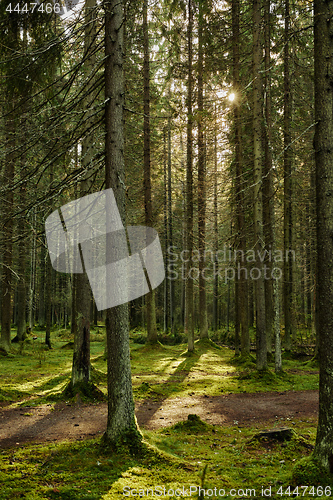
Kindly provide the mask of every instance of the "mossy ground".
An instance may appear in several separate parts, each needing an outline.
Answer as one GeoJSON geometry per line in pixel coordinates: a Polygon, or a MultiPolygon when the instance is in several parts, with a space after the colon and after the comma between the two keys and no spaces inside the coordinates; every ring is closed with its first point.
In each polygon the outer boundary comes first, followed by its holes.
{"type": "MultiPolygon", "coordinates": [[[[285,491],[291,483],[291,492],[295,486],[291,477],[291,470],[299,459],[310,454],[315,434],[315,422],[299,422],[295,427],[297,432],[306,437],[301,439],[296,438],[286,443],[265,442],[261,443],[251,441],[254,429],[235,426],[222,428],[205,424],[203,429],[196,426],[177,425],[157,431],[143,431],[144,438],[153,446],[157,447],[163,453],[151,451],[137,458],[125,453],[107,453],[101,447],[99,441],[95,440],[73,443],[42,445],[31,445],[20,448],[2,451],[0,465],[0,499],[10,500],[22,497],[31,500],[61,499],[76,500],[112,500],[124,498],[123,492],[128,492],[130,488],[145,491],[149,488],[165,487],[167,491],[179,488],[201,485],[202,472],[207,464],[204,485],[205,489],[223,488],[226,492],[225,496],[218,496],[212,498],[235,498],[228,494],[233,488],[246,490],[254,489],[259,493],[262,488],[272,488],[272,492],[285,491]]],[[[288,498],[288,495],[273,495],[277,498],[288,498]]],[[[305,498],[318,498],[321,496],[313,495],[305,498]]],[[[177,495],[171,495],[167,498],[176,499],[177,495]]],[[[253,498],[262,498],[258,494],[253,498]]],[[[197,494],[191,497],[197,499],[197,494]]]]}
{"type": "MultiPolygon", "coordinates": [[[[246,489],[256,489],[256,498],[262,498],[261,488],[272,488],[272,497],[285,499],[293,495],[283,494],[290,483],[294,489],[296,473],[292,478],[292,468],[301,459],[310,455],[315,436],[316,419],[294,420],[292,425],[298,436],[287,443],[254,442],[250,440],[262,425],[240,428],[237,423],[230,427],[211,426],[192,418],[193,422],[179,424],[156,431],[143,431],[144,440],[161,452],[150,451],[137,458],[122,451],[115,453],[104,451],[97,439],[82,442],[40,445],[30,445],[2,451],[0,457],[0,500],[23,498],[30,500],[62,499],[75,500],[114,500],[126,497],[123,493],[130,492],[129,488],[147,491],[147,488],[166,487],[166,492],[180,488],[201,485],[203,469],[207,466],[203,487],[207,489],[224,489],[227,494],[211,498],[246,498],[246,489]],[[235,496],[227,493],[234,488],[239,491],[235,496]],[[276,495],[280,487],[283,495],[276,495]]],[[[234,351],[225,347],[217,347],[205,341],[198,341],[194,355],[186,357],[186,345],[163,346],[151,347],[131,342],[131,357],[135,398],[139,399],[149,396],[157,399],[194,393],[214,396],[223,393],[318,389],[318,369],[294,359],[284,360],[284,374],[275,376],[272,363],[269,371],[259,376],[250,361],[244,366],[234,358],[234,351]]],[[[70,333],[64,329],[52,332],[53,349],[44,351],[42,344],[44,333],[35,331],[39,340],[27,342],[20,351],[18,346],[13,346],[13,355],[1,358],[0,400],[12,405],[34,405],[64,397],[63,391],[69,381],[73,351],[60,348],[72,340],[70,333]]],[[[100,328],[92,334],[91,355],[95,376],[94,383],[106,394],[106,362],[103,357],[104,349],[104,330],[100,328]]],[[[324,498],[315,494],[303,498],[324,498]]],[[[180,498],[171,494],[165,498],[180,498]]],[[[192,498],[199,498],[194,492],[192,498]]]]}
{"type": "MultiPolygon", "coordinates": [[[[131,342],[131,353],[134,394],[136,398],[144,398],[150,395],[157,398],[165,398],[171,396],[186,396],[190,393],[212,396],[231,393],[318,389],[318,367],[309,365],[308,360],[301,361],[293,359],[283,359],[283,373],[279,375],[274,374],[274,362],[269,365],[269,372],[259,375],[255,368],[255,364],[251,359],[243,363],[234,356],[234,351],[226,347],[215,346],[213,342],[198,339],[195,344],[195,351],[191,356],[187,356],[186,344],[147,346],[131,342]]],[[[62,394],[69,381],[72,361],[72,349],[61,349],[66,344],[73,340],[68,330],[60,329],[52,332],[52,350],[44,349],[43,342],[45,333],[34,330],[34,335],[39,338],[34,341],[29,338],[22,347],[13,343],[11,355],[1,358],[0,401],[10,401],[24,404],[28,399],[30,404],[43,402],[63,398],[62,394]]],[[[105,347],[105,330],[101,327],[92,332],[91,345],[91,357],[93,369],[93,381],[106,395],[106,361],[103,356],[105,347]]]]}

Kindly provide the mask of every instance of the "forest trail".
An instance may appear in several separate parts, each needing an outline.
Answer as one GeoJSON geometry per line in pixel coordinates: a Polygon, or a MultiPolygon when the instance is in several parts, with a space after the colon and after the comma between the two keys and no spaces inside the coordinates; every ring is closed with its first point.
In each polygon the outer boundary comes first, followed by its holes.
{"type": "MultiPolygon", "coordinates": [[[[162,401],[148,399],[136,402],[136,414],[140,427],[144,429],[156,429],[169,426],[187,418],[188,414],[197,414],[201,419],[210,424],[220,425],[253,426],[266,424],[269,428],[276,420],[281,425],[292,424],[293,419],[300,419],[317,418],[318,410],[318,391],[287,391],[278,392],[231,394],[212,397],[208,396],[193,396],[166,399],[162,401]]],[[[76,404],[70,405],[63,402],[53,405],[43,405],[36,407],[27,406],[15,408],[0,406],[0,449],[18,446],[33,442],[40,443],[53,441],[78,440],[96,436],[103,433],[106,429],[107,413],[107,403],[91,404],[76,404]]]]}

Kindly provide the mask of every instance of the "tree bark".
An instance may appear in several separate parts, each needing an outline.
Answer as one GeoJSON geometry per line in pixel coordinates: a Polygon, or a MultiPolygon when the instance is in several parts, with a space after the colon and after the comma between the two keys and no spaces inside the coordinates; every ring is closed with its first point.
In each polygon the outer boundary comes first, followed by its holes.
{"type": "Polygon", "coordinates": [[[163,132],[163,158],[164,180],[164,194],[163,192],[164,200],[164,226],[165,260],[165,272],[166,278],[164,282],[164,329],[165,333],[168,329],[169,321],[169,315],[168,286],[168,278],[169,256],[168,249],[169,245],[168,232],[168,202],[167,193],[168,189],[167,174],[167,158],[166,135],[166,131],[164,127],[163,132]]]}
{"type": "Polygon", "coordinates": [[[218,255],[218,247],[219,243],[218,232],[218,192],[217,185],[218,187],[217,172],[218,161],[217,152],[217,111],[215,106],[215,116],[214,139],[214,261],[213,265],[214,275],[213,298],[213,323],[214,331],[217,331],[219,327],[219,319],[218,308],[219,302],[218,298],[219,292],[219,285],[218,272],[219,268],[218,255]]]}
{"type": "Polygon", "coordinates": [[[9,101],[8,108],[8,114],[6,118],[6,125],[7,137],[6,144],[7,148],[3,179],[3,183],[5,187],[5,193],[2,205],[4,221],[3,224],[3,254],[2,299],[1,303],[2,307],[1,320],[1,334],[0,345],[5,351],[10,351],[11,335],[11,319],[12,305],[11,301],[12,295],[12,273],[13,227],[14,229],[12,216],[14,205],[14,198],[12,185],[14,180],[15,160],[14,156],[15,142],[15,130],[14,103],[9,101]]]}
{"type": "Polygon", "coordinates": [[[203,79],[204,65],[203,42],[203,9],[202,0],[199,0],[198,38],[198,239],[199,261],[199,330],[200,338],[208,338],[207,306],[206,305],[206,281],[204,277],[205,261],[205,245],[206,223],[206,180],[204,130],[203,116],[204,108],[203,97],[204,99],[204,86],[203,79]]]}
{"type": "Polygon", "coordinates": [[[263,264],[259,258],[259,254],[263,255],[264,247],[263,215],[262,192],[262,149],[261,145],[262,137],[262,121],[261,117],[262,107],[262,97],[261,78],[260,74],[262,54],[261,39],[261,4],[260,0],[253,0],[253,106],[253,143],[254,165],[254,226],[256,262],[256,270],[258,277],[255,282],[256,300],[256,319],[257,369],[262,370],[267,368],[267,348],[265,318],[265,296],[264,273],[263,264]]]}
{"type": "Polygon", "coordinates": [[[51,333],[52,311],[51,293],[52,281],[53,271],[50,259],[49,254],[47,254],[46,259],[46,271],[45,294],[45,306],[46,324],[45,343],[51,350],[51,333]]]}
{"type": "Polygon", "coordinates": [[[272,148],[271,103],[271,85],[270,68],[271,64],[270,49],[270,0],[265,0],[264,6],[265,36],[265,100],[264,104],[265,108],[264,116],[265,120],[264,135],[264,152],[265,156],[263,174],[263,215],[265,244],[266,252],[265,263],[270,270],[265,280],[265,308],[267,344],[268,353],[272,356],[272,346],[274,339],[274,320],[275,316],[274,305],[274,285],[271,273],[273,264],[272,260],[269,256],[273,254],[275,248],[274,235],[274,193],[273,180],[272,157],[271,146],[272,148]]]}
{"type": "MultiPolygon", "coordinates": [[[[19,270],[19,279],[17,289],[17,341],[22,342],[26,336],[26,249],[27,241],[24,215],[22,214],[18,223],[19,241],[18,246],[19,260],[18,264],[19,270]]],[[[20,188],[20,203],[22,203],[21,209],[23,208],[26,200],[26,187],[23,182],[20,188]]]]}
{"type": "MultiPolygon", "coordinates": [[[[143,28],[144,50],[143,78],[144,82],[144,163],[144,192],[145,220],[146,226],[151,227],[153,226],[153,212],[152,207],[151,184],[150,145],[150,72],[149,49],[148,16],[148,0],[144,0],[143,5],[143,28]]],[[[155,301],[155,290],[151,290],[146,296],[147,316],[147,344],[157,344],[156,312],[155,301]]]]}
{"type": "Polygon", "coordinates": [[[45,328],[45,276],[46,258],[45,235],[43,235],[42,243],[40,251],[40,269],[39,292],[38,315],[38,323],[40,328],[45,328]]]}
{"type": "MultiPolygon", "coordinates": [[[[105,123],[106,128],[105,141],[105,184],[107,189],[112,187],[123,224],[125,224],[125,189],[124,148],[124,123],[123,118],[124,96],[123,45],[124,5],[122,0],[104,0],[105,14],[105,123]]],[[[128,304],[122,304],[106,311],[107,356],[108,369],[108,410],[107,429],[104,435],[104,442],[112,446],[124,440],[134,449],[141,440],[135,417],[132,388],[129,341],[129,329],[128,304]]]]}
{"type": "Polygon", "coordinates": [[[36,273],[36,233],[35,235],[36,227],[36,214],[33,209],[32,218],[32,223],[33,231],[31,244],[30,267],[30,278],[28,300],[28,313],[27,318],[30,330],[32,330],[34,323],[34,297],[35,293],[36,273]]]}
{"type": "Polygon", "coordinates": [[[186,179],[186,241],[187,259],[186,266],[185,315],[185,331],[188,337],[188,352],[194,352],[194,316],[193,280],[190,275],[193,249],[193,113],[192,109],[193,93],[193,49],[192,45],[193,29],[193,21],[192,0],[188,0],[188,29],[187,33],[188,51],[188,70],[187,93],[187,156],[186,179]]]}
{"type": "MultiPolygon", "coordinates": [[[[171,110],[170,108],[168,119],[168,185],[167,189],[168,195],[168,199],[167,203],[168,207],[168,238],[170,247],[174,246],[173,245],[173,228],[172,205],[172,168],[171,170],[172,162],[172,154],[171,131],[171,110]]],[[[171,332],[174,333],[174,310],[175,306],[174,293],[174,280],[169,280],[169,301],[170,313],[169,315],[171,332]]],[[[170,90],[169,88],[169,99],[171,99],[170,90]]]]}
{"type": "MultiPolygon", "coordinates": [[[[90,323],[91,301],[91,291],[87,273],[78,273],[75,279],[75,290],[73,294],[75,299],[76,330],[74,336],[74,346],[71,379],[71,387],[74,388],[76,384],[89,384],[90,380],[90,323]]],[[[82,142],[82,160],[83,178],[80,183],[80,196],[82,197],[88,194],[90,189],[90,182],[88,179],[92,164],[94,152],[94,142],[92,132],[94,123],[89,108],[90,104],[89,94],[86,101],[87,115],[85,122],[85,128],[91,132],[86,134],[82,142]]],[[[96,32],[96,0],[85,0],[85,31],[84,52],[86,58],[83,69],[88,75],[93,71],[95,60],[94,51],[96,32]]]]}
{"type": "Polygon", "coordinates": [[[319,386],[319,415],[317,433],[314,455],[327,472],[333,473],[333,432],[332,428],[333,414],[333,401],[332,397],[333,389],[333,280],[333,199],[332,195],[333,185],[333,118],[332,114],[333,104],[333,0],[314,0],[314,36],[315,58],[315,120],[316,124],[314,141],[315,153],[316,177],[317,235],[317,270],[318,274],[317,285],[318,314],[319,354],[320,369],[319,386]]]}
{"type": "Polygon", "coordinates": [[[245,173],[243,168],[242,147],[241,115],[240,108],[241,104],[240,81],[239,37],[239,25],[240,9],[239,0],[233,0],[232,5],[233,56],[233,90],[236,96],[234,105],[235,157],[235,185],[236,207],[237,247],[236,277],[237,285],[235,288],[237,305],[237,314],[239,326],[239,332],[241,344],[241,352],[243,356],[249,355],[250,351],[248,300],[248,277],[247,275],[246,262],[240,257],[246,253],[246,228],[245,215],[246,211],[244,191],[246,186],[245,177],[245,173]],[[238,272],[238,268],[244,268],[244,271],[238,272]]]}
{"type": "Polygon", "coordinates": [[[292,264],[288,257],[292,244],[292,214],[291,210],[292,194],[291,171],[292,164],[291,147],[291,133],[290,129],[291,121],[291,100],[290,77],[289,31],[290,21],[290,17],[289,0],[285,0],[285,20],[284,43],[284,310],[285,332],[285,347],[286,351],[291,351],[292,327],[292,264]]]}

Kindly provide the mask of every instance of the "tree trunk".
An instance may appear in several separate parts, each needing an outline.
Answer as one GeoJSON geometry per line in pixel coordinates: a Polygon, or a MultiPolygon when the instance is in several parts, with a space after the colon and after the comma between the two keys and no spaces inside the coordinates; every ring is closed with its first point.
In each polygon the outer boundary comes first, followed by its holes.
{"type": "Polygon", "coordinates": [[[215,332],[218,330],[219,326],[218,302],[219,287],[218,272],[219,268],[218,255],[218,247],[219,243],[218,234],[218,191],[217,187],[218,183],[217,178],[217,166],[218,162],[217,153],[217,111],[215,106],[215,116],[214,139],[214,260],[213,269],[214,273],[213,304],[213,327],[215,332]]]}
{"type": "Polygon", "coordinates": [[[234,105],[235,157],[235,184],[236,206],[237,246],[236,278],[237,284],[235,288],[236,295],[237,309],[236,322],[238,317],[241,346],[241,352],[243,356],[249,355],[250,351],[249,323],[248,314],[248,280],[246,264],[241,256],[246,254],[246,228],[245,215],[246,211],[244,191],[245,187],[242,152],[241,112],[240,114],[241,97],[239,81],[240,80],[239,41],[239,25],[240,9],[239,0],[233,0],[232,5],[233,56],[233,90],[236,96],[234,105]]]}
{"type": "Polygon", "coordinates": [[[38,316],[38,323],[40,328],[45,328],[45,277],[46,255],[45,239],[43,235],[42,243],[40,251],[40,265],[41,271],[40,269],[39,293],[38,316]]]}
{"type": "MultiPolygon", "coordinates": [[[[19,241],[18,246],[19,260],[18,264],[19,272],[19,279],[17,289],[17,341],[20,342],[24,340],[26,336],[26,247],[27,243],[25,222],[25,218],[22,212],[18,224],[19,241]]],[[[20,209],[23,209],[26,199],[26,185],[22,182],[20,189],[20,209]]]]}
{"type": "MultiPolygon", "coordinates": [[[[124,126],[123,117],[124,97],[123,42],[124,4],[122,0],[104,0],[105,16],[105,124],[106,128],[105,141],[105,163],[106,177],[105,184],[107,189],[112,187],[123,224],[125,224],[125,194],[124,147],[124,126]]],[[[132,388],[129,341],[129,329],[128,304],[122,304],[106,311],[106,322],[108,373],[108,410],[107,429],[104,435],[104,442],[113,446],[122,441],[126,442],[134,451],[141,438],[135,418],[132,388]]]]}
{"type": "Polygon", "coordinates": [[[274,324],[273,322],[275,345],[275,373],[279,373],[282,372],[282,363],[281,348],[280,325],[280,300],[279,283],[278,279],[273,279],[273,298],[274,324]]]}
{"type": "Polygon", "coordinates": [[[265,245],[266,251],[265,264],[269,270],[268,275],[265,279],[265,294],[267,349],[268,353],[272,356],[272,345],[274,338],[274,320],[275,316],[274,307],[274,281],[271,273],[273,264],[272,260],[269,256],[273,254],[275,248],[274,235],[274,193],[273,180],[272,157],[271,149],[272,145],[271,122],[271,87],[270,68],[271,64],[270,49],[270,0],[265,0],[264,7],[265,35],[265,108],[264,116],[265,120],[264,135],[264,150],[265,156],[263,174],[263,207],[264,227],[265,245]]]}
{"type": "Polygon", "coordinates": [[[206,281],[204,277],[205,261],[205,244],[206,222],[206,186],[204,128],[203,118],[204,106],[203,100],[204,96],[203,72],[204,70],[203,37],[203,9],[202,0],[199,0],[198,38],[198,239],[199,261],[199,328],[200,338],[208,338],[207,306],[206,305],[206,281]]]}
{"type": "Polygon", "coordinates": [[[72,301],[71,302],[71,334],[76,335],[77,328],[77,324],[76,303],[76,297],[77,283],[77,279],[78,273],[73,273],[71,279],[71,297],[72,301]]]}
{"type": "MultiPolygon", "coordinates": [[[[89,384],[90,380],[90,322],[91,290],[87,274],[85,272],[78,273],[75,279],[75,301],[76,329],[74,337],[74,343],[71,382],[72,389],[77,384],[89,384]]],[[[84,49],[85,57],[84,70],[88,75],[94,70],[95,57],[94,52],[96,32],[96,0],[85,0],[85,34],[84,49]]],[[[86,105],[87,113],[85,124],[86,129],[90,131],[85,136],[82,142],[82,160],[83,178],[80,184],[80,196],[82,197],[88,194],[90,189],[90,182],[88,179],[92,165],[94,150],[94,142],[91,130],[93,129],[94,122],[89,109],[90,103],[88,94],[86,105]]]]}
{"type": "Polygon", "coordinates": [[[45,295],[45,303],[46,325],[45,343],[51,350],[51,339],[50,341],[51,331],[52,311],[51,294],[52,280],[53,272],[49,254],[47,254],[46,261],[46,272],[45,295]]]}
{"type": "Polygon", "coordinates": [[[316,123],[314,144],[315,150],[316,179],[317,231],[317,264],[318,276],[317,283],[319,350],[320,373],[319,382],[319,414],[317,434],[314,454],[327,472],[333,473],[333,435],[332,431],[333,411],[333,295],[333,240],[332,236],[333,220],[333,199],[332,195],[333,185],[333,118],[332,114],[333,104],[333,0],[314,0],[315,87],[315,123],[316,123]]]}
{"type": "Polygon", "coordinates": [[[291,151],[291,133],[290,129],[291,121],[291,99],[290,78],[289,31],[290,19],[289,0],[285,0],[285,21],[284,44],[284,309],[285,331],[285,349],[287,352],[291,350],[292,328],[292,264],[288,258],[292,245],[292,223],[291,201],[292,194],[291,185],[291,166],[292,162],[291,151]]]}
{"type": "Polygon", "coordinates": [[[254,165],[254,227],[255,243],[254,247],[256,256],[256,270],[257,278],[255,282],[256,310],[256,319],[257,369],[262,370],[267,368],[267,348],[265,318],[265,296],[264,273],[263,264],[258,255],[263,255],[264,247],[263,215],[262,192],[262,149],[261,145],[262,137],[262,124],[261,120],[262,112],[262,95],[260,71],[261,67],[262,52],[261,41],[261,17],[260,0],[253,0],[253,106],[253,143],[254,165]]]}
{"type": "Polygon", "coordinates": [[[193,87],[193,61],[193,50],[192,46],[193,26],[192,0],[188,0],[188,31],[187,35],[188,41],[188,71],[187,94],[187,157],[186,180],[186,241],[187,259],[186,266],[185,317],[185,331],[188,337],[188,352],[194,352],[194,319],[193,315],[194,311],[193,283],[193,279],[190,274],[191,270],[193,247],[193,117],[192,113],[193,87]]]}
{"type": "MultiPolygon", "coordinates": [[[[144,49],[144,63],[143,68],[144,90],[144,175],[144,192],[145,220],[146,226],[151,227],[153,226],[153,214],[152,207],[151,184],[150,148],[150,73],[149,50],[148,15],[148,0],[144,0],[143,7],[143,27],[144,49]]],[[[155,301],[155,290],[151,290],[146,296],[147,316],[147,344],[157,344],[156,312],[155,301]]]]}
{"type": "Polygon", "coordinates": [[[3,184],[5,188],[4,199],[2,203],[3,217],[3,259],[2,294],[1,333],[0,345],[5,351],[10,351],[11,335],[11,316],[12,306],[11,302],[12,288],[12,278],[13,220],[12,216],[14,199],[12,186],[14,179],[15,160],[14,156],[15,144],[15,131],[14,102],[11,102],[8,106],[8,115],[6,116],[7,146],[6,158],[3,177],[3,184]]]}
{"type": "Polygon", "coordinates": [[[77,326],[74,338],[74,344],[72,368],[71,379],[71,385],[73,389],[76,383],[81,383],[88,384],[90,381],[90,312],[91,294],[89,281],[86,273],[81,273],[76,275],[77,285],[75,297],[76,301],[76,322],[77,326]]]}
{"type": "Polygon", "coordinates": [[[30,267],[30,277],[28,303],[28,322],[30,330],[32,330],[34,323],[34,296],[35,292],[36,272],[36,233],[35,235],[36,227],[36,215],[33,209],[32,222],[33,231],[32,238],[31,246],[30,267]]]}
{"type": "MultiPolygon", "coordinates": [[[[168,119],[168,186],[167,190],[168,194],[168,234],[169,244],[171,248],[173,245],[173,228],[172,205],[172,172],[171,168],[172,164],[171,133],[171,110],[170,108],[168,119]]],[[[170,313],[169,315],[171,332],[174,333],[174,308],[175,304],[174,297],[174,280],[169,280],[169,299],[170,313]]],[[[169,99],[171,99],[170,90],[169,92],[169,99]]]]}
{"type": "Polygon", "coordinates": [[[164,231],[165,253],[165,272],[166,278],[164,282],[164,329],[165,333],[168,329],[169,323],[169,312],[168,289],[169,259],[168,246],[169,248],[168,229],[168,208],[167,193],[168,189],[167,174],[167,158],[166,135],[166,131],[167,130],[163,129],[163,156],[164,178],[164,231]]]}
{"type": "MultiPolygon", "coordinates": [[[[187,208],[186,195],[186,179],[183,179],[181,183],[182,189],[181,194],[182,192],[182,236],[181,240],[183,249],[186,249],[186,230],[187,226],[186,221],[187,208]]],[[[183,274],[186,268],[186,263],[182,261],[180,262],[182,276],[181,283],[181,291],[180,289],[181,297],[181,323],[185,332],[185,326],[186,292],[186,282],[183,278],[183,274]]],[[[181,130],[179,139],[181,158],[181,171],[185,173],[185,158],[183,140],[183,135],[181,130]]]]}
{"type": "MultiPolygon", "coordinates": [[[[15,341],[22,342],[26,337],[26,264],[27,242],[28,241],[27,234],[25,206],[27,199],[27,189],[26,184],[23,179],[26,167],[26,154],[22,152],[19,160],[20,166],[21,183],[19,191],[18,202],[20,213],[19,219],[17,224],[18,240],[18,271],[19,279],[17,287],[17,333],[15,341]]],[[[27,122],[26,122],[28,113],[26,103],[22,102],[22,114],[20,122],[20,127],[21,133],[26,138],[28,132],[27,122]]],[[[23,34],[24,43],[26,51],[27,36],[26,29],[24,29],[23,34]]],[[[30,273],[34,273],[32,269],[30,273]]],[[[31,330],[32,326],[29,325],[31,330]]]]}

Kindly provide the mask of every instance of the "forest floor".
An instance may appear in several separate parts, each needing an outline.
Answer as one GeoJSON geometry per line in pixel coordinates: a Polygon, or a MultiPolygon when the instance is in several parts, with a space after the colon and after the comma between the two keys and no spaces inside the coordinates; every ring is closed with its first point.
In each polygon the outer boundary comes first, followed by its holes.
{"type": "MultiPolygon", "coordinates": [[[[243,363],[238,362],[232,350],[226,346],[219,346],[211,341],[197,341],[194,354],[189,355],[183,345],[168,346],[160,344],[151,347],[136,343],[141,334],[133,332],[131,336],[131,359],[134,397],[136,404],[136,415],[140,428],[148,430],[162,429],[187,419],[188,414],[195,414],[208,424],[222,426],[232,425],[253,427],[257,424],[276,425],[290,425],[294,418],[316,420],[318,409],[318,367],[311,362],[309,355],[302,359],[284,359],[282,374],[277,375],[272,371],[273,365],[268,372],[261,375],[256,372],[253,358],[243,363]]],[[[80,440],[101,434],[105,431],[107,416],[106,389],[106,362],[103,355],[104,347],[104,329],[100,328],[91,335],[92,379],[105,396],[105,401],[82,401],[77,398],[67,399],[63,392],[70,375],[72,352],[72,336],[68,330],[58,330],[53,333],[53,348],[50,352],[43,347],[43,332],[37,332],[38,341],[28,340],[23,347],[13,347],[13,354],[2,360],[2,378],[0,384],[0,448],[16,447],[31,442],[43,442],[71,440],[80,440]]]]}
{"type": "MultiPolygon", "coordinates": [[[[153,430],[173,425],[180,421],[186,420],[189,414],[196,414],[204,421],[210,424],[222,426],[235,424],[240,428],[244,426],[255,427],[264,423],[267,427],[286,426],[294,425],[294,419],[316,419],[318,411],[318,390],[310,391],[293,391],[240,394],[232,394],[220,396],[195,396],[170,398],[160,401],[145,399],[136,403],[136,414],[139,426],[144,429],[153,430]]],[[[60,402],[53,404],[49,403],[34,407],[28,405],[17,408],[8,407],[5,403],[0,404],[0,448],[17,447],[29,442],[40,443],[53,441],[80,440],[97,436],[105,431],[107,418],[107,403],[93,404],[60,402]]]]}
{"type": "MultiPolygon", "coordinates": [[[[328,495],[331,481],[308,475],[306,461],[310,456],[315,442],[318,406],[318,366],[304,349],[314,343],[310,335],[302,332],[302,348],[288,356],[283,353],[283,372],[275,375],[273,360],[264,374],[257,372],[254,358],[240,360],[229,345],[224,345],[225,337],[222,331],[213,341],[196,340],[194,353],[189,355],[185,344],[170,345],[166,342],[153,346],[145,346],[142,332],[131,332],[131,362],[133,389],[137,419],[145,441],[154,450],[139,458],[125,452],[109,453],[100,446],[107,419],[107,369],[105,357],[105,330],[100,327],[91,334],[91,354],[92,380],[100,392],[91,393],[95,400],[76,395],[70,399],[66,390],[71,374],[73,338],[68,330],[56,329],[52,330],[52,350],[45,349],[44,340],[45,332],[35,331],[22,346],[13,344],[11,354],[1,358],[0,397],[0,500],[14,500],[21,497],[30,500],[117,500],[130,495],[149,496],[147,488],[167,488],[167,496],[171,499],[180,498],[175,488],[188,488],[204,484],[206,488],[220,487],[226,492],[213,497],[225,500],[235,498],[232,488],[237,488],[238,498],[246,496],[257,499],[263,497],[263,488],[270,488],[280,498],[289,498],[297,484],[318,485],[309,490],[312,500],[323,498],[323,484],[328,495]],[[258,441],[254,438],[260,430],[288,427],[295,431],[291,440],[286,442],[258,441]],[[196,419],[186,420],[195,413],[201,420],[196,419]],[[249,493],[246,488],[254,488],[257,493],[249,493]]],[[[154,493],[160,496],[160,489],[154,493]]]]}

